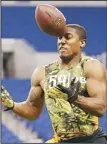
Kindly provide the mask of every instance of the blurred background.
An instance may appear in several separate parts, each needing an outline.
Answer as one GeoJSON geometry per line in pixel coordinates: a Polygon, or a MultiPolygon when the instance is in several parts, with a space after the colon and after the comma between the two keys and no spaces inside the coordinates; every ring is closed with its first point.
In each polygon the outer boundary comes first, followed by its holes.
{"type": "MultiPolygon", "coordinates": [[[[54,60],[58,57],[57,53],[57,49],[56,42],[57,44],[57,39],[42,32],[38,27],[35,21],[34,12],[35,14],[35,8],[37,4],[41,4],[46,3],[54,5],[62,11],[65,16],[68,23],[76,23],[84,26],[87,31],[88,38],[87,45],[83,50],[83,52],[93,57],[99,59],[107,68],[106,61],[106,42],[107,38],[106,31],[107,33],[106,25],[107,27],[106,18],[106,1],[79,1],[81,2],[75,1],[2,1],[1,18],[1,22],[2,38],[1,42],[2,46],[2,56],[3,62],[2,75],[2,79],[3,77],[2,83],[7,89],[11,93],[13,100],[18,102],[23,101],[27,98],[30,87],[30,78],[34,69],[38,66],[48,64],[54,60]]],[[[52,137],[53,133],[50,120],[45,105],[42,113],[38,119],[31,122],[21,118],[17,116],[11,112],[2,112],[2,143],[31,143],[36,143],[43,142],[47,140],[52,137]]],[[[105,113],[103,117],[99,119],[100,125],[103,131],[107,133],[106,125],[107,125],[106,119],[107,113],[105,113]]]]}

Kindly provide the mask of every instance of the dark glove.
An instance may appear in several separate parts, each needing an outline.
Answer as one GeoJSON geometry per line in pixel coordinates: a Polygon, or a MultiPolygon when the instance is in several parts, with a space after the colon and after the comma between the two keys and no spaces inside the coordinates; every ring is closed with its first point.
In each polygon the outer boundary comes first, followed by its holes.
{"type": "Polygon", "coordinates": [[[7,90],[2,86],[1,87],[0,99],[2,103],[6,108],[5,111],[10,110],[14,108],[14,103],[11,97],[11,96],[7,90]]]}
{"type": "Polygon", "coordinates": [[[64,93],[66,93],[68,96],[68,100],[71,104],[72,103],[76,100],[77,100],[80,86],[80,82],[79,81],[75,82],[76,78],[76,77],[71,81],[70,85],[71,86],[67,88],[59,84],[58,86],[57,84],[57,88],[64,93]]]}

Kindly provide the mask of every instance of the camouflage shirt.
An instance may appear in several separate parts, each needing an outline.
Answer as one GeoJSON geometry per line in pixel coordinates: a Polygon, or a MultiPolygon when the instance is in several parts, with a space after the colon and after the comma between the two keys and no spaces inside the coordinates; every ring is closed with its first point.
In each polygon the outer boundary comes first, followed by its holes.
{"type": "Polygon", "coordinates": [[[77,65],[72,68],[68,69],[61,69],[59,66],[58,62],[56,61],[51,64],[47,65],[45,68],[46,75],[45,88],[45,100],[46,104],[49,114],[50,118],[52,122],[53,128],[58,137],[63,140],[69,139],[81,136],[86,136],[92,134],[98,127],[98,119],[97,117],[87,113],[78,107],[74,105],[69,103],[66,98],[59,95],[59,97],[55,96],[57,95],[52,96],[47,94],[48,89],[55,87],[59,83],[66,87],[67,87],[70,85],[71,79],[75,76],[77,77],[81,84],[79,94],[82,96],[87,97],[89,96],[87,91],[86,84],[86,80],[83,69],[83,64],[86,60],[93,59],[90,57],[86,56],[82,56],[80,61],[77,65]]]}

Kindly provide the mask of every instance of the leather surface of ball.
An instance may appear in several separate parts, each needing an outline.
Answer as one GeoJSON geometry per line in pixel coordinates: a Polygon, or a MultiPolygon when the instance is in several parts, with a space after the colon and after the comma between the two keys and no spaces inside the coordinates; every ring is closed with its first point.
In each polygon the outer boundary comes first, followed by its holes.
{"type": "Polygon", "coordinates": [[[37,6],[35,10],[35,16],[36,22],[39,28],[46,33],[51,35],[54,36],[58,36],[56,37],[63,36],[66,30],[66,20],[64,16],[61,11],[60,11],[54,6],[47,4],[41,4],[37,5],[37,6]]]}

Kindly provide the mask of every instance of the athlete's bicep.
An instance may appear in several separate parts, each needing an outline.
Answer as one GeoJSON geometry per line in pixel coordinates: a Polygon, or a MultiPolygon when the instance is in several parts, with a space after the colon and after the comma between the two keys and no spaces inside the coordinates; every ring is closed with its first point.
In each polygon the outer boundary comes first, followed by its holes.
{"type": "Polygon", "coordinates": [[[39,86],[35,86],[37,87],[32,86],[29,93],[28,97],[26,101],[28,102],[33,106],[37,108],[42,108],[44,103],[44,93],[41,87],[39,86]]]}
{"type": "Polygon", "coordinates": [[[87,90],[89,94],[90,97],[98,97],[99,99],[100,100],[104,102],[105,104],[106,100],[106,90],[107,92],[106,87],[106,74],[104,66],[98,61],[94,60],[92,61],[90,61],[85,64],[85,72],[87,79],[87,90]]]}
{"type": "Polygon", "coordinates": [[[32,75],[31,80],[31,87],[27,100],[31,105],[37,108],[42,108],[44,103],[44,92],[42,88],[41,84],[40,84],[43,79],[44,75],[44,67],[39,68],[35,69],[35,70],[32,75]]]}
{"type": "Polygon", "coordinates": [[[90,78],[87,79],[87,90],[90,97],[98,97],[100,101],[102,99],[105,103],[106,101],[106,85],[104,81],[100,81],[90,77],[90,78]]]}

